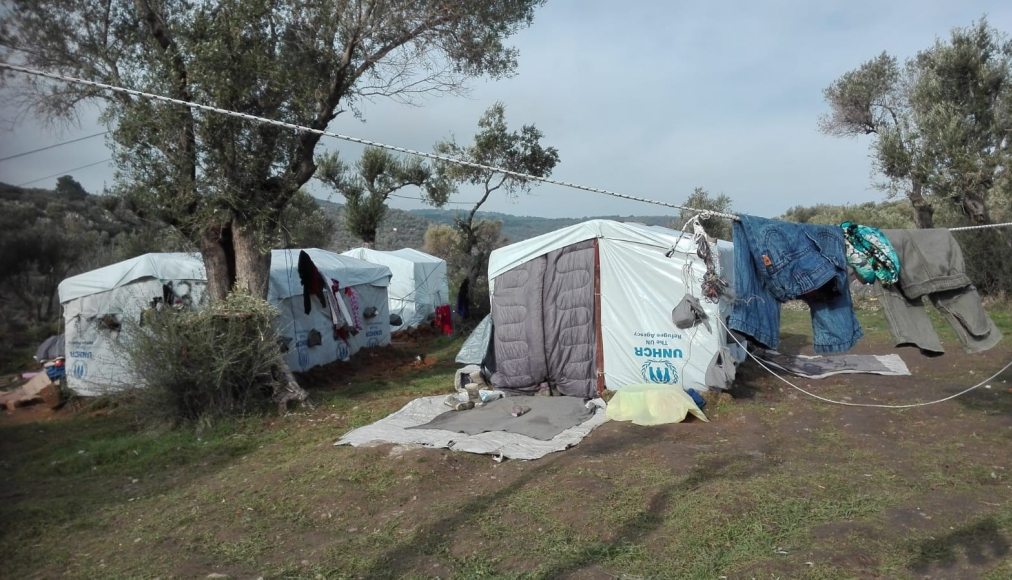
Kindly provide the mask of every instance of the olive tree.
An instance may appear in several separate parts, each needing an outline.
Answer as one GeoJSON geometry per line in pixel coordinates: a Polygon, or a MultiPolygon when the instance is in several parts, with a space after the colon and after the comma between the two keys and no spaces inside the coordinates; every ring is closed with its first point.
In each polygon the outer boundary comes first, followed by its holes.
{"type": "MultiPolygon", "coordinates": [[[[509,130],[505,117],[505,105],[497,102],[485,112],[478,123],[478,131],[470,145],[459,145],[452,139],[435,144],[436,152],[449,157],[538,177],[548,177],[559,160],[558,149],[542,145],[543,134],[533,125],[524,125],[518,130],[509,130]]],[[[464,260],[464,281],[472,292],[472,312],[479,313],[484,311],[484,305],[477,302],[478,281],[485,271],[490,253],[499,237],[497,232],[494,240],[488,232],[499,229],[490,227],[486,220],[475,220],[478,211],[496,191],[513,198],[529,192],[538,182],[532,179],[466,165],[437,161],[437,168],[442,179],[454,183],[476,186],[481,196],[466,214],[458,215],[454,223],[459,233],[459,248],[464,260]]]]}
{"type": "MultiPolygon", "coordinates": [[[[0,19],[0,50],[4,59],[60,73],[323,130],[344,112],[360,115],[363,100],[383,98],[411,101],[428,94],[459,91],[468,77],[511,75],[517,67],[516,50],[506,45],[507,38],[532,22],[534,10],[544,0],[400,0],[221,0],[213,3],[184,0],[9,0],[0,19]]],[[[86,103],[100,103],[114,145],[119,181],[145,193],[162,218],[181,230],[202,250],[212,299],[221,299],[234,284],[258,296],[266,296],[271,246],[278,242],[280,216],[302,186],[317,173],[317,148],[322,135],[183,107],[81,85],[55,83],[34,77],[13,83],[8,73],[4,82],[32,112],[45,119],[70,119],[86,103]]]]}
{"type": "Polygon", "coordinates": [[[450,184],[436,175],[426,163],[416,158],[400,159],[385,150],[377,148],[367,148],[353,168],[342,162],[337,154],[327,154],[319,159],[320,179],[344,197],[345,203],[345,220],[349,230],[362,241],[366,247],[373,247],[376,241],[377,230],[387,211],[387,201],[394,192],[409,186],[420,188],[425,195],[424,199],[437,206],[444,204],[451,192],[450,184]]]}
{"type": "Polygon", "coordinates": [[[976,224],[993,223],[993,202],[1000,199],[1007,205],[1012,187],[1009,171],[1012,155],[1012,43],[983,19],[969,27],[954,29],[947,41],[940,40],[901,65],[895,57],[884,53],[847,72],[824,90],[831,111],[821,119],[821,130],[835,136],[873,136],[872,151],[877,170],[886,178],[882,186],[893,194],[905,193],[915,211],[915,223],[922,228],[933,227],[936,208],[942,205],[956,206],[967,221],[976,224]]]}

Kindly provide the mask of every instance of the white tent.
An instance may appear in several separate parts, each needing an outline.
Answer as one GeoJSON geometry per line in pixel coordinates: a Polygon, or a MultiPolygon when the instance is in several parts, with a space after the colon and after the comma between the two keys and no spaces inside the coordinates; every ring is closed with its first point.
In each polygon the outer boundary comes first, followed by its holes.
{"type": "Polygon", "coordinates": [[[382,251],[366,248],[356,248],[343,253],[343,255],[390,267],[392,278],[388,288],[390,313],[399,315],[403,322],[397,329],[406,329],[420,325],[430,316],[434,314],[436,307],[449,303],[449,294],[447,276],[447,266],[445,260],[414,249],[407,248],[391,251],[382,251]]]}
{"type": "MultiPolygon", "coordinates": [[[[496,372],[492,382],[522,389],[525,384],[549,381],[565,394],[589,396],[598,388],[620,389],[624,385],[653,382],[703,389],[706,370],[718,349],[727,343],[726,331],[715,321],[730,314],[730,302],[725,299],[716,304],[703,300],[700,285],[706,270],[691,235],[664,228],[602,220],[591,220],[494,250],[489,261],[496,372]],[[683,331],[672,322],[672,310],[689,291],[699,299],[709,319],[709,330],[700,324],[683,331]]],[[[726,242],[718,242],[720,274],[733,286],[733,246],[726,242]]]]}
{"type": "Polygon", "coordinates": [[[67,382],[69,387],[81,395],[97,395],[132,382],[132,376],[117,344],[121,326],[139,323],[142,311],[152,305],[153,299],[185,300],[197,305],[204,294],[207,276],[200,255],[179,253],[150,253],[65,279],[58,288],[65,324],[67,382]]]}
{"type": "MultiPolygon", "coordinates": [[[[142,311],[151,306],[153,299],[179,301],[200,305],[206,286],[206,270],[199,254],[151,253],[68,278],[59,284],[59,297],[64,313],[68,386],[79,394],[88,396],[99,395],[136,382],[118,345],[122,326],[127,330],[131,323],[139,323],[142,311]]],[[[360,318],[362,329],[346,340],[335,338],[329,310],[313,297],[309,314],[304,313],[302,284],[297,269],[300,250],[273,250],[268,298],[279,310],[277,328],[282,337],[290,338],[287,361],[293,371],[301,371],[337,360],[346,360],[363,347],[389,345],[390,334],[386,287],[391,277],[389,268],[318,249],[306,249],[306,253],[324,276],[340,283],[341,289],[351,287],[357,298],[360,316],[373,307],[376,315],[360,318]],[[314,330],[320,334],[320,344],[308,339],[314,330]]]]}
{"type": "MultiPolygon", "coordinates": [[[[279,309],[278,330],[282,338],[291,339],[286,359],[292,371],[302,371],[338,360],[347,360],[363,347],[385,346],[390,343],[389,311],[387,289],[391,279],[391,268],[316,248],[312,249],[272,250],[268,299],[279,309]],[[351,288],[358,300],[358,315],[362,329],[346,339],[334,336],[329,306],[323,305],[317,297],[311,295],[308,302],[310,310],[306,313],[303,287],[298,270],[299,252],[304,250],[321,274],[330,280],[338,282],[341,289],[351,288]],[[365,318],[364,313],[375,308],[373,317],[365,318]],[[309,338],[319,333],[319,344],[309,338]]],[[[351,302],[346,295],[345,300],[351,307],[351,302]]]]}

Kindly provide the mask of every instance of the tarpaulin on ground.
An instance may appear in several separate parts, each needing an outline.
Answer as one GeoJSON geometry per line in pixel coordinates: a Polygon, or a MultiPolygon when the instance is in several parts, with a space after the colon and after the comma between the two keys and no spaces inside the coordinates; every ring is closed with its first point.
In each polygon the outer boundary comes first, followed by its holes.
{"type": "MultiPolygon", "coordinates": [[[[540,458],[551,453],[564,450],[577,444],[594,429],[607,421],[602,401],[595,400],[596,410],[591,418],[576,426],[565,430],[550,440],[543,441],[521,435],[499,431],[470,435],[437,429],[409,429],[429,422],[448,409],[444,404],[446,395],[437,395],[413,400],[393,414],[370,425],[356,429],[343,436],[335,445],[365,446],[386,443],[422,445],[437,448],[444,448],[472,453],[501,455],[507,458],[532,460],[540,458]]],[[[523,402],[525,398],[516,400],[523,402]]]]}

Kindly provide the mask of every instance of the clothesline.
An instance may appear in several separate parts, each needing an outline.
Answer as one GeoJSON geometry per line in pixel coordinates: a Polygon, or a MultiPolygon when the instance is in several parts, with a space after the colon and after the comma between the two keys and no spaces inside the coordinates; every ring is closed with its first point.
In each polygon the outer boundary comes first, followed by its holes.
{"type": "MultiPolygon", "coordinates": [[[[527,180],[534,181],[626,199],[676,209],[703,213],[704,210],[578,184],[534,175],[433,153],[424,152],[300,125],[184,100],[70,76],[52,73],[8,63],[0,63],[0,68],[61,81],[67,83],[84,85],[138,97],[150,99],[204,111],[285,128],[301,133],[311,133],[378,148],[511,176],[527,180]]],[[[733,220],[739,219],[735,214],[711,211],[711,215],[733,220]]]]}
{"type": "Polygon", "coordinates": [[[953,232],[967,231],[1012,226],[1012,222],[1003,222],[1005,223],[988,224],[968,226],[954,227],[948,229],[953,232]]]}
{"type": "Polygon", "coordinates": [[[726,332],[747,354],[751,358],[765,370],[777,379],[804,394],[815,399],[832,404],[855,407],[897,409],[915,408],[937,404],[957,398],[981,387],[986,387],[993,380],[1012,367],[1011,361],[992,375],[976,384],[956,393],[940,399],[915,403],[901,404],[857,403],[830,399],[810,392],[796,385],[776,372],[752,353],[742,341],[724,323],[718,316],[717,321],[726,332]]]}
{"type": "MultiPolygon", "coordinates": [[[[689,207],[589,186],[539,176],[433,153],[425,152],[314,128],[184,100],[70,76],[43,71],[9,63],[0,63],[0,69],[6,69],[30,75],[53,79],[72,84],[79,84],[210,112],[290,129],[300,133],[304,132],[317,134],[350,142],[444,162],[451,163],[534,181],[655,205],[693,212],[706,217],[718,217],[735,221],[739,221],[739,215],[732,213],[689,207]]],[[[998,224],[989,224],[948,228],[952,231],[967,231],[1012,226],[1012,221],[998,224]]]]}

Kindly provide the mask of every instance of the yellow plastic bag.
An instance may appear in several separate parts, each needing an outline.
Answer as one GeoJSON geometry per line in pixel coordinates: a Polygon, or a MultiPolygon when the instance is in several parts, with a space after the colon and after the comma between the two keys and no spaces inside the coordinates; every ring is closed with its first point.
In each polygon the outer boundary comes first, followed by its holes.
{"type": "Polygon", "coordinates": [[[651,384],[632,384],[618,389],[607,405],[607,418],[617,421],[630,421],[638,425],[646,426],[682,422],[689,413],[704,421],[709,421],[693,400],[691,396],[678,386],[651,384]]]}

